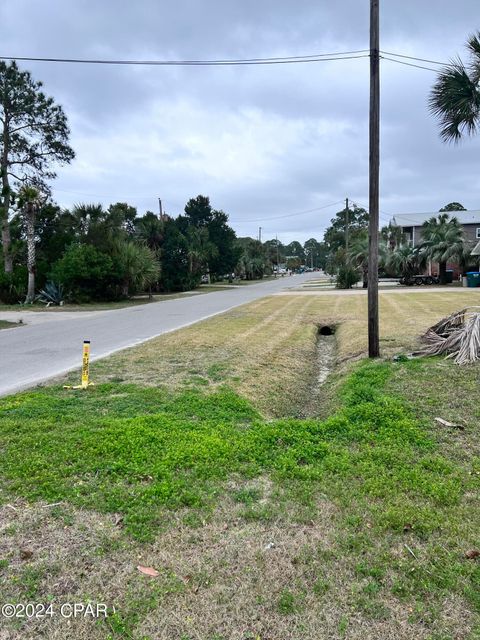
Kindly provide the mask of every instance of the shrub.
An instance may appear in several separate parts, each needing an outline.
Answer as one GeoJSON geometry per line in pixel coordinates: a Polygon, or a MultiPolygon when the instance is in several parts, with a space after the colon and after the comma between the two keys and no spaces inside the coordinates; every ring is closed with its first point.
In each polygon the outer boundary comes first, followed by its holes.
{"type": "Polygon", "coordinates": [[[347,264],[340,266],[338,272],[336,282],[336,287],[340,289],[349,289],[360,280],[360,276],[358,270],[347,264]]]}
{"type": "Polygon", "coordinates": [[[26,295],[27,269],[23,266],[15,266],[13,273],[0,272],[0,301],[5,304],[16,304],[23,301],[26,295]]]}
{"type": "Polygon", "coordinates": [[[53,282],[47,282],[44,288],[40,292],[38,299],[39,301],[48,305],[50,304],[57,305],[57,306],[63,303],[64,299],[64,292],[62,284],[57,284],[53,282]]]}
{"type": "Polygon", "coordinates": [[[50,276],[53,281],[61,283],[65,288],[70,298],[77,302],[113,298],[115,294],[112,288],[112,284],[115,280],[113,274],[113,263],[111,257],[101,252],[91,245],[71,245],[67,250],[62,258],[54,264],[50,276]]]}

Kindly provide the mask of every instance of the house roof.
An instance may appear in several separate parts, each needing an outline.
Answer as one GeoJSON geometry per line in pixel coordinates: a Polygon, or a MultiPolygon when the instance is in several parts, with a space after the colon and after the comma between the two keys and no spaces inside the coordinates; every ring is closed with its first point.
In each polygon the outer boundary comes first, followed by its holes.
{"type": "MultiPolygon", "coordinates": [[[[426,221],[433,217],[437,217],[440,212],[429,212],[425,213],[394,214],[393,218],[394,224],[403,227],[421,226],[426,221]]],[[[452,217],[456,217],[461,224],[480,224],[480,210],[470,210],[466,211],[460,211],[446,212],[452,217]]]]}

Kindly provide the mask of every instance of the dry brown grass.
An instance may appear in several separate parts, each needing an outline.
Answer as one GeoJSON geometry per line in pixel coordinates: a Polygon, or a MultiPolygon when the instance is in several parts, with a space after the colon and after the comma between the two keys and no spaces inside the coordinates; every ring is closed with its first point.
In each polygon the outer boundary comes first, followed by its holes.
{"type": "MultiPolygon", "coordinates": [[[[419,335],[438,319],[464,306],[480,302],[480,292],[459,292],[455,290],[451,292],[408,292],[396,291],[380,292],[380,325],[381,347],[384,355],[390,355],[400,349],[414,349],[419,335]]],[[[367,347],[367,296],[358,294],[344,295],[334,296],[334,301],[327,295],[318,295],[316,310],[331,307],[331,320],[340,323],[337,335],[338,341],[338,356],[341,360],[365,354],[367,347]]]]}
{"type": "MultiPolygon", "coordinates": [[[[317,370],[316,350],[317,326],[323,324],[337,325],[337,364],[365,354],[367,345],[366,296],[355,294],[332,294],[280,295],[262,299],[186,328],[149,341],[135,348],[126,350],[92,365],[92,378],[98,382],[113,380],[152,385],[165,385],[173,389],[185,386],[211,387],[226,382],[252,401],[266,416],[304,415],[306,403],[316,382],[317,370]]],[[[380,294],[381,349],[384,355],[415,348],[418,336],[440,318],[463,306],[480,302],[480,292],[408,293],[394,291],[380,294]]]]}
{"type": "Polygon", "coordinates": [[[285,415],[293,412],[302,405],[302,399],[308,394],[315,371],[316,331],[313,309],[315,301],[307,298],[299,299],[270,297],[241,307],[181,330],[157,338],[135,348],[126,350],[92,365],[92,377],[96,382],[119,380],[150,385],[165,385],[172,389],[188,386],[214,386],[227,382],[240,393],[253,400],[266,415],[285,415]]]}
{"type": "MultiPolygon", "coordinates": [[[[340,640],[346,637],[358,640],[426,640],[436,633],[458,640],[466,639],[471,629],[470,615],[461,599],[447,595],[435,623],[427,623],[420,617],[414,622],[410,604],[403,605],[387,592],[376,599],[375,610],[362,611],[362,591],[369,582],[355,571],[355,562],[336,548],[337,508],[326,499],[318,503],[318,518],[305,522],[280,514],[269,523],[245,520],[245,506],[231,498],[239,488],[261,488],[264,496],[260,502],[267,505],[270,500],[268,479],[247,483],[231,482],[229,495],[222,500],[212,517],[195,528],[184,521],[184,513],[171,514],[170,527],[150,545],[130,545],[122,536],[114,517],[60,506],[55,510],[42,504],[30,505],[20,502],[0,510],[2,558],[9,561],[10,577],[8,586],[0,597],[4,601],[39,602],[54,599],[56,612],[64,602],[101,602],[121,612],[121,633],[113,637],[164,640],[248,640],[340,640]],[[137,571],[138,564],[155,568],[160,573],[157,578],[146,577],[137,571]],[[33,553],[28,559],[21,559],[25,551],[33,553]]],[[[9,620],[0,631],[0,639],[99,640],[109,637],[106,623],[80,618],[68,620],[56,615],[48,620],[28,620],[16,626],[9,620]]],[[[406,555],[405,549],[399,547],[398,554],[406,555]]]]}

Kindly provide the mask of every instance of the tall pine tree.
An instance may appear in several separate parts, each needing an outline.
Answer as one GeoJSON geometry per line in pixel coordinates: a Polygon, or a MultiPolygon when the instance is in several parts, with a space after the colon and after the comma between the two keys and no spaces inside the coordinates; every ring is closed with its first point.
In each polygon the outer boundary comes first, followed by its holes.
{"type": "Polygon", "coordinates": [[[21,71],[15,62],[8,63],[0,62],[0,174],[1,182],[0,205],[0,219],[3,255],[5,272],[10,273],[13,269],[9,217],[16,190],[23,185],[34,186],[42,191],[47,190],[46,181],[55,177],[54,165],[69,163],[74,157],[74,152],[68,144],[69,132],[66,115],[61,107],[43,93],[41,82],[34,81],[29,72],[21,71]]]}

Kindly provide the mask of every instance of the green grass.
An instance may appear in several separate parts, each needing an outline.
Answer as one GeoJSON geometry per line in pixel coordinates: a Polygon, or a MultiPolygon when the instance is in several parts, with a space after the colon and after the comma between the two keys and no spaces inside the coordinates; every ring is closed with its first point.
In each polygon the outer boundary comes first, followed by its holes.
{"type": "MultiPolygon", "coordinates": [[[[62,500],[80,507],[124,514],[125,532],[139,540],[151,540],[162,526],[165,510],[182,508],[209,509],[226,492],[225,483],[233,474],[250,479],[268,473],[285,500],[295,501],[304,508],[304,517],[312,517],[319,494],[326,495],[340,507],[341,520],[335,552],[356,559],[356,572],[365,585],[352,597],[356,608],[373,617],[388,615],[376,605],[378,593],[387,590],[396,598],[420,601],[428,596],[459,593],[480,610],[479,582],[480,566],[464,558],[464,551],[474,546],[480,525],[479,512],[470,496],[478,493],[480,482],[480,458],[453,459],[442,453],[425,421],[416,417],[406,401],[388,392],[396,376],[411,378],[419,371],[417,363],[368,363],[357,367],[340,389],[341,408],[327,420],[293,419],[265,421],[249,403],[225,387],[209,395],[193,390],[175,396],[160,389],[114,384],[101,385],[86,392],[71,392],[55,387],[18,395],[0,401],[3,501],[12,496],[56,502],[62,500]],[[405,555],[392,552],[399,545],[407,544],[412,552],[405,555]]],[[[278,517],[282,499],[277,492],[275,505],[257,504],[262,493],[252,489],[235,491],[234,499],[245,506],[244,518],[267,520],[278,517]]],[[[299,610],[302,594],[288,591],[282,594],[276,607],[284,616],[299,610]]],[[[314,587],[320,593],[329,588],[322,580],[314,587]]],[[[34,575],[29,581],[35,587],[34,575]]]]}
{"type": "MultiPolygon", "coordinates": [[[[123,516],[120,538],[106,538],[96,551],[96,558],[113,557],[124,544],[135,549],[134,556],[169,529],[171,513],[179,513],[182,523],[191,529],[191,549],[217,507],[228,498],[233,505],[232,520],[271,531],[322,521],[325,503],[334,505],[333,528],[328,544],[311,543],[290,560],[296,569],[295,580],[271,585],[271,600],[258,594],[258,610],[274,612],[276,623],[307,620],[312,602],[339,608],[337,635],[347,637],[357,618],[388,626],[396,608],[407,612],[410,629],[432,629],[428,638],[453,638],[449,630],[438,636],[443,604],[455,597],[474,631],[458,637],[474,639],[480,628],[480,564],[464,556],[469,549],[478,548],[480,469],[478,367],[460,368],[440,359],[399,362],[356,363],[341,381],[333,375],[330,415],[324,419],[266,419],[246,400],[224,385],[209,392],[197,380],[196,370],[191,369],[192,386],[181,392],[123,383],[101,384],[84,392],[48,387],[0,399],[0,503],[13,502],[18,496],[30,501],[63,502],[50,511],[62,530],[72,527],[70,506],[123,516]],[[434,416],[465,423],[465,431],[446,429],[433,423],[434,416]]],[[[154,582],[129,580],[122,595],[122,607],[106,621],[111,638],[138,638],[143,619],[174,600],[190,599],[217,579],[209,560],[186,580],[170,566],[159,566],[160,576],[154,582]]],[[[10,576],[5,595],[14,587],[24,599],[43,601],[46,576],[62,573],[58,562],[15,568],[15,557],[9,556],[0,563],[0,575],[10,576]]],[[[206,375],[221,382],[226,368],[212,364],[206,375]]],[[[2,532],[5,537],[15,535],[13,524],[2,532]]],[[[259,573],[263,562],[273,561],[259,558],[259,573]]]]}
{"type": "Polygon", "coordinates": [[[0,330],[5,329],[10,329],[16,327],[21,326],[21,323],[5,321],[4,320],[0,320],[0,330]]]}

